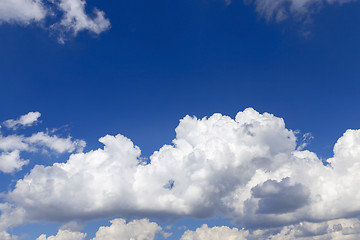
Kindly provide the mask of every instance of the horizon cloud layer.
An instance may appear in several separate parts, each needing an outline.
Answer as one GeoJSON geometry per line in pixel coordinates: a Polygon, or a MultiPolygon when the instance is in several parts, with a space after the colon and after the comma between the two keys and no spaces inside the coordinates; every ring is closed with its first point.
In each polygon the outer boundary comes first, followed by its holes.
{"type": "Polygon", "coordinates": [[[36,165],[23,179],[18,180],[14,188],[4,195],[5,202],[0,204],[1,215],[0,232],[27,222],[46,221],[61,222],[80,221],[121,216],[129,218],[142,217],[153,219],[174,219],[186,217],[210,218],[216,215],[232,219],[234,223],[249,229],[279,228],[299,224],[303,222],[325,222],[334,219],[354,218],[360,210],[360,197],[356,188],[360,183],[360,178],[357,173],[360,169],[360,130],[347,130],[334,146],[334,157],[327,159],[328,165],[324,165],[315,153],[305,150],[299,150],[295,133],[291,130],[286,129],[284,120],[268,113],[261,114],[249,107],[236,115],[235,119],[219,114],[199,119],[187,116],[182,119],[176,129],[176,137],[173,141],[173,145],[165,145],[151,155],[149,163],[143,161],[139,147],[135,146],[131,140],[119,134],[115,136],[106,135],[98,140],[105,146],[85,153],[72,153],[66,163],[55,163],[51,166],[36,165]]]}

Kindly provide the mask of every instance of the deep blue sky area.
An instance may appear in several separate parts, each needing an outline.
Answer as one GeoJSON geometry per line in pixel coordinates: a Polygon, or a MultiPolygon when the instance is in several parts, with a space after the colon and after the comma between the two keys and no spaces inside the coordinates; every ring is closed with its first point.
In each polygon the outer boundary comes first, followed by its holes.
{"type": "Polygon", "coordinates": [[[345,129],[356,128],[360,117],[355,109],[359,100],[359,73],[360,43],[358,3],[340,6],[328,6],[312,17],[314,22],[307,24],[288,21],[278,24],[259,18],[251,6],[244,5],[240,2],[234,2],[227,7],[222,1],[103,1],[100,6],[112,23],[111,30],[100,35],[91,37],[86,33],[82,33],[76,38],[61,46],[48,32],[34,26],[26,28],[5,24],[0,28],[0,62],[1,82],[0,107],[4,120],[31,110],[42,111],[45,120],[55,126],[71,123],[73,135],[85,138],[89,144],[96,144],[96,139],[108,133],[121,133],[132,139],[147,155],[174,137],[174,129],[180,119],[187,114],[202,117],[218,112],[232,116],[247,107],[252,107],[261,112],[266,111],[284,118],[289,128],[313,133],[315,139],[309,148],[316,147],[318,153],[324,156],[331,155],[332,146],[345,129]],[[310,35],[304,35],[303,31],[310,31],[310,35]]]}
{"type": "MultiPolygon", "coordinates": [[[[279,23],[273,20],[268,21],[260,16],[253,5],[247,5],[240,1],[234,1],[229,5],[217,0],[175,1],[158,0],[104,1],[87,0],[87,11],[91,12],[94,6],[104,11],[111,24],[111,29],[99,35],[83,32],[61,44],[44,28],[35,24],[26,26],[4,23],[0,27],[0,103],[1,121],[17,117],[31,111],[42,112],[42,126],[50,128],[66,127],[71,135],[87,142],[86,151],[103,146],[96,140],[107,134],[123,134],[141,148],[144,157],[148,157],[165,144],[170,144],[180,119],[187,115],[193,115],[201,118],[218,112],[235,118],[236,113],[250,106],[261,113],[268,112],[285,119],[287,128],[313,134],[314,138],[307,148],[323,158],[331,157],[334,144],[347,129],[356,129],[360,127],[360,114],[358,110],[360,99],[360,1],[341,5],[326,5],[313,14],[310,22],[299,21],[292,17],[279,23]]],[[[20,178],[37,163],[33,162],[22,171],[9,176],[0,176],[14,186],[14,179],[20,178]]],[[[57,229],[55,225],[48,225],[49,233],[55,234],[57,229]]],[[[66,161],[66,156],[53,156],[54,161],[66,161]]],[[[38,236],[42,228],[40,224],[34,235],[38,236]]],[[[23,228],[19,232],[27,232],[30,225],[23,228]]],[[[46,165],[47,160],[39,159],[40,163],[46,165]]],[[[197,226],[201,223],[189,223],[197,226]]]]}

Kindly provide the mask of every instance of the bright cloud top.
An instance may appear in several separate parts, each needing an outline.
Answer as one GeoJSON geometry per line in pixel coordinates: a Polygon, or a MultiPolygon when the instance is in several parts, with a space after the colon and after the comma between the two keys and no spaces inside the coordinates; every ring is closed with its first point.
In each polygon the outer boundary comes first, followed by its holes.
{"type": "MultiPolygon", "coordinates": [[[[7,173],[11,173],[20,170],[25,165],[29,163],[29,160],[25,160],[20,157],[21,152],[31,152],[54,153],[58,154],[67,153],[71,153],[75,151],[81,152],[86,145],[85,141],[76,139],[73,140],[71,136],[65,138],[46,132],[39,132],[35,133],[30,136],[19,135],[17,134],[12,134],[5,136],[0,132],[0,172],[7,173]]],[[[37,123],[38,119],[41,115],[39,112],[30,112],[27,114],[22,116],[16,120],[7,120],[2,124],[12,130],[15,130],[20,127],[31,126],[37,123]]]]}
{"type": "Polygon", "coordinates": [[[109,29],[110,25],[109,20],[105,18],[105,13],[95,8],[94,11],[94,17],[90,17],[85,11],[86,0],[2,0],[0,3],[0,23],[15,23],[25,25],[33,23],[43,23],[49,16],[57,18],[57,15],[63,16],[60,21],[51,25],[50,28],[59,33],[59,40],[62,44],[66,39],[66,34],[70,33],[76,36],[78,32],[87,30],[88,31],[95,34],[99,34],[109,29]]]}
{"type": "Polygon", "coordinates": [[[312,13],[317,10],[324,5],[329,4],[341,4],[349,2],[356,1],[357,0],[244,0],[245,3],[254,3],[256,7],[256,11],[263,17],[268,20],[274,19],[279,22],[289,17],[289,16],[293,16],[296,18],[306,18],[312,13]]]}
{"type": "MultiPolygon", "coordinates": [[[[283,120],[268,113],[261,114],[253,109],[249,108],[236,115],[235,119],[219,114],[215,114],[208,118],[199,119],[187,116],[181,120],[172,145],[165,145],[150,157],[150,163],[145,163],[142,159],[140,149],[127,138],[121,135],[101,137],[99,141],[104,144],[103,148],[84,153],[72,154],[66,163],[55,163],[51,166],[37,165],[4,196],[6,203],[1,204],[0,231],[24,222],[43,221],[66,222],[76,220],[86,221],[97,218],[120,216],[127,217],[176,218],[187,217],[210,218],[216,214],[233,219],[235,223],[250,229],[290,227],[290,232],[303,222],[325,222],[335,219],[353,218],[360,210],[360,196],[358,192],[360,164],[360,130],[347,130],[334,146],[334,156],[327,160],[329,164],[325,167],[315,153],[299,148],[294,132],[286,128],[283,120]]],[[[242,237],[246,237],[247,233],[241,231],[242,237]]],[[[237,230],[233,230],[228,234],[235,234],[237,230]]],[[[204,226],[201,231],[209,230],[204,226]]],[[[192,235],[197,233],[186,233],[192,235]]]]}

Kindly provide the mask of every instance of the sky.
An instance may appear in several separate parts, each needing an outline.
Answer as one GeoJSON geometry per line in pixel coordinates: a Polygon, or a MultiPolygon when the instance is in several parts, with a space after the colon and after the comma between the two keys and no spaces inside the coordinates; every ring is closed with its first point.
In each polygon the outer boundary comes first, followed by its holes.
{"type": "Polygon", "coordinates": [[[105,240],[117,239],[156,240],[351,239],[360,239],[360,196],[358,192],[360,163],[360,114],[356,109],[360,99],[360,14],[360,2],[356,0],[212,0],[171,1],[56,0],[0,0],[0,185],[0,240],[105,240]]]}

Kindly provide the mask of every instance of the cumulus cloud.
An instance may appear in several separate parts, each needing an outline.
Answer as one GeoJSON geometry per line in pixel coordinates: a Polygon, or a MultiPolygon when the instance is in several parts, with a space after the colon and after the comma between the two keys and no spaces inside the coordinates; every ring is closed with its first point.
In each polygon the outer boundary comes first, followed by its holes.
{"type": "MultiPolygon", "coordinates": [[[[209,227],[205,224],[194,230],[186,230],[179,240],[256,240],[260,239],[269,240],[282,240],[286,239],[299,240],[355,240],[360,238],[360,220],[355,218],[349,219],[338,219],[322,222],[301,222],[297,224],[287,226],[280,228],[250,231],[245,229],[231,228],[224,226],[209,227]]],[[[157,223],[151,222],[147,219],[134,220],[128,223],[123,219],[119,218],[110,221],[111,226],[100,226],[95,236],[92,240],[114,240],[122,239],[145,240],[154,240],[160,234],[167,238],[172,234],[164,231],[157,223]]],[[[47,237],[44,233],[36,240],[84,240],[87,234],[69,230],[59,230],[57,235],[47,237]]],[[[0,232],[0,239],[10,240],[18,238],[5,232],[0,232]]]]}
{"type": "Polygon", "coordinates": [[[218,114],[202,119],[187,116],[181,120],[172,145],[165,145],[150,156],[150,163],[144,162],[139,147],[135,146],[131,140],[121,135],[103,137],[99,140],[105,147],[85,153],[72,154],[66,163],[55,163],[51,166],[37,165],[4,196],[8,205],[1,217],[11,224],[12,212],[20,213],[16,221],[51,221],[64,222],[117,216],[128,217],[171,218],[189,217],[209,218],[217,214],[231,219],[236,223],[249,229],[270,228],[277,228],[299,224],[303,222],[325,222],[332,219],[351,218],[360,212],[360,196],[358,192],[360,164],[360,130],[347,130],[334,146],[334,156],[327,160],[329,164],[325,166],[315,153],[305,150],[299,150],[295,133],[286,128],[283,120],[268,113],[261,114],[253,109],[249,108],[236,115],[235,119],[218,114]]]}
{"type": "Polygon", "coordinates": [[[241,229],[233,228],[232,229],[226,226],[216,227],[210,228],[205,224],[200,227],[200,228],[196,229],[196,231],[187,230],[182,236],[180,240],[222,240],[226,239],[227,240],[246,240],[249,235],[249,231],[241,229]]]}
{"type": "MultiPolygon", "coordinates": [[[[256,240],[260,239],[269,240],[331,240],[355,240],[360,238],[360,220],[356,218],[338,219],[322,222],[304,222],[279,228],[274,228],[270,229],[250,231],[245,229],[231,228],[227,226],[215,226],[210,228],[205,224],[194,230],[186,230],[178,240],[256,240]]],[[[147,219],[134,220],[128,223],[123,219],[119,218],[110,221],[111,225],[107,227],[105,226],[99,227],[95,237],[90,240],[116,240],[121,239],[144,240],[154,240],[160,233],[166,238],[172,234],[164,231],[157,223],[151,222],[147,219]]],[[[44,233],[36,240],[84,240],[87,234],[68,230],[59,230],[56,236],[49,236],[47,239],[44,233]]],[[[5,232],[0,233],[0,239],[10,240],[18,238],[5,232]]]]}
{"type": "MultiPolygon", "coordinates": [[[[111,225],[109,226],[101,226],[96,233],[94,238],[91,240],[117,240],[121,239],[142,240],[154,240],[157,235],[161,234],[165,237],[169,237],[169,233],[164,232],[160,226],[156,222],[151,222],[147,219],[134,220],[127,223],[124,219],[118,218],[110,221],[111,225]]],[[[37,240],[84,240],[87,234],[79,232],[68,230],[64,230],[60,229],[56,236],[50,236],[48,237],[44,234],[37,238],[37,240]]]]}
{"type": "MultiPolygon", "coordinates": [[[[61,137],[54,134],[50,134],[46,132],[38,132],[28,136],[13,134],[5,136],[4,137],[0,131],[0,172],[7,173],[12,173],[21,170],[23,166],[29,163],[29,160],[21,159],[21,152],[28,152],[55,153],[60,154],[64,153],[81,152],[86,145],[85,141],[76,139],[72,139],[71,135],[66,138],[61,137]]],[[[12,130],[16,130],[20,126],[30,126],[36,123],[41,114],[37,112],[31,112],[15,120],[6,120],[3,124],[12,130]]]]}
{"type": "Polygon", "coordinates": [[[22,166],[28,164],[29,160],[24,160],[20,158],[20,152],[17,150],[15,150],[11,152],[2,152],[0,156],[0,171],[4,173],[11,173],[15,171],[21,170],[22,166]]]}
{"type": "Polygon", "coordinates": [[[36,239],[37,240],[84,240],[86,236],[86,234],[78,232],[74,232],[67,230],[59,230],[56,236],[51,236],[47,237],[45,236],[47,235],[43,234],[36,239]]]}
{"type": "Polygon", "coordinates": [[[0,3],[0,23],[20,24],[27,25],[31,23],[44,23],[49,20],[50,16],[57,19],[61,16],[59,22],[53,23],[50,25],[50,29],[55,30],[59,36],[58,40],[62,43],[65,41],[69,33],[75,36],[81,31],[88,31],[94,34],[99,34],[109,29],[110,25],[109,20],[105,16],[104,12],[94,8],[93,12],[93,16],[88,15],[85,10],[86,0],[2,0],[0,3]]]}
{"type": "Polygon", "coordinates": [[[244,0],[245,3],[250,4],[254,4],[256,7],[256,11],[264,18],[269,21],[273,19],[279,22],[291,16],[302,19],[306,18],[315,11],[324,5],[331,4],[343,4],[348,2],[357,1],[355,0],[244,0]]]}
{"type": "Polygon", "coordinates": [[[13,120],[15,119],[10,119],[3,122],[3,125],[8,128],[14,129],[14,130],[18,128],[19,127],[26,127],[31,126],[37,123],[38,122],[38,118],[42,115],[38,112],[30,112],[26,114],[21,116],[19,119],[13,120]]]}
{"type": "Polygon", "coordinates": [[[91,240],[112,240],[123,239],[144,240],[154,240],[156,235],[160,233],[165,234],[162,230],[162,228],[157,224],[148,220],[149,219],[134,220],[128,223],[123,219],[115,219],[111,221],[111,226],[107,227],[100,227],[96,233],[96,237],[91,240]]]}

